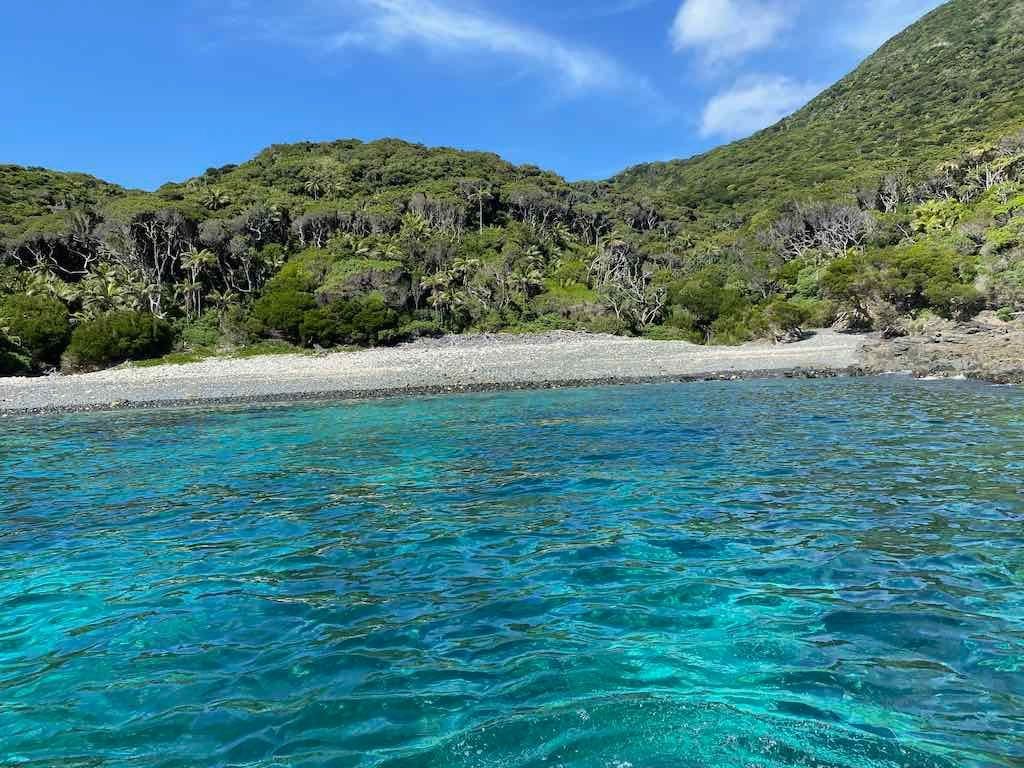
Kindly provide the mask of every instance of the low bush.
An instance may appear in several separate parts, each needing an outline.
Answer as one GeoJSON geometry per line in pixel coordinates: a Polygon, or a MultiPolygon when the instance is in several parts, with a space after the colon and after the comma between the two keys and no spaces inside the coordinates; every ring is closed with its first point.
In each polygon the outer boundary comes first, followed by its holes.
{"type": "Polygon", "coordinates": [[[936,279],[928,282],[925,287],[924,294],[931,308],[944,317],[959,320],[971,319],[985,308],[985,299],[983,294],[972,285],[940,279],[936,279]]]}
{"type": "Polygon", "coordinates": [[[292,341],[299,341],[302,336],[301,330],[306,313],[316,309],[316,302],[312,294],[289,280],[274,279],[260,298],[252,306],[252,316],[257,330],[263,335],[274,336],[292,341]]]}
{"type": "Polygon", "coordinates": [[[927,308],[946,318],[965,319],[972,317],[985,307],[984,295],[973,285],[976,269],[972,261],[964,258],[943,244],[923,242],[896,248],[849,255],[831,262],[822,278],[822,287],[827,296],[837,300],[863,313],[873,304],[884,303],[891,305],[899,314],[906,315],[927,308]]]}
{"type": "Polygon", "coordinates": [[[219,345],[221,337],[220,319],[216,312],[208,312],[202,318],[183,324],[180,329],[179,335],[183,348],[190,351],[214,349],[219,345]]]}
{"type": "Polygon", "coordinates": [[[597,334],[602,334],[621,335],[628,336],[633,335],[633,331],[626,322],[618,318],[614,315],[606,315],[604,316],[597,316],[590,319],[583,323],[581,329],[587,332],[597,334]]]}
{"type": "Polygon", "coordinates": [[[765,318],[777,335],[798,335],[810,319],[810,314],[806,308],[798,303],[779,298],[768,304],[765,310],[765,318]]]}
{"type": "Polygon", "coordinates": [[[71,341],[64,355],[63,368],[74,371],[98,370],[130,360],[142,360],[166,355],[173,346],[173,332],[171,326],[166,322],[147,314],[136,312],[112,312],[100,316],[77,327],[71,337],[71,341]]]}
{"type": "Polygon", "coordinates": [[[756,310],[749,309],[744,312],[739,312],[718,317],[711,326],[709,343],[713,345],[739,345],[767,335],[769,328],[762,313],[756,310]]]}
{"type": "Polygon", "coordinates": [[[31,372],[31,359],[25,354],[7,337],[0,333],[0,376],[22,376],[31,372]]]}
{"type": "Polygon", "coordinates": [[[434,320],[413,320],[392,331],[388,330],[382,331],[379,335],[379,340],[382,345],[405,343],[422,338],[437,338],[444,334],[443,328],[434,320]]]}
{"type": "Polygon", "coordinates": [[[589,329],[581,327],[579,323],[556,313],[545,313],[531,319],[505,325],[499,330],[503,333],[510,334],[534,334],[565,330],[580,331],[589,329]]]}
{"type": "Polygon", "coordinates": [[[283,355],[304,354],[305,350],[290,343],[282,340],[265,340],[235,349],[229,356],[236,359],[247,359],[266,356],[283,355]]]}
{"type": "Polygon", "coordinates": [[[33,367],[58,364],[61,356],[68,344],[71,333],[69,312],[62,302],[48,295],[12,295],[0,302],[0,327],[6,328],[9,339],[29,357],[33,367]]]}
{"type": "Polygon", "coordinates": [[[652,326],[646,330],[644,337],[651,340],[660,341],[686,341],[696,343],[702,343],[704,340],[701,334],[668,325],[652,326]]]}
{"type": "Polygon", "coordinates": [[[702,336],[704,341],[729,344],[747,341],[755,335],[755,330],[749,324],[752,308],[750,301],[742,292],[730,285],[725,271],[718,268],[706,268],[687,278],[671,283],[668,287],[667,311],[668,317],[664,324],[702,336]]]}
{"type": "Polygon", "coordinates": [[[838,315],[838,309],[835,303],[831,301],[818,299],[793,298],[788,300],[802,309],[807,315],[805,326],[811,328],[828,328],[834,324],[838,315]]]}
{"type": "Polygon", "coordinates": [[[382,338],[392,338],[389,334],[399,328],[402,323],[402,317],[388,306],[380,296],[371,295],[356,299],[336,301],[324,307],[307,311],[300,324],[299,333],[303,344],[330,347],[349,344],[374,346],[382,343],[382,338]]]}
{"type": "Polygon", "coordinates": [[[230,304],[219,313],[220,344],[234,348],[244,347],[253,344],[260,335],[258,327],[254,329],[254,325],[258,326],[249,313],[248,308],[238,304],[230,304]]]}

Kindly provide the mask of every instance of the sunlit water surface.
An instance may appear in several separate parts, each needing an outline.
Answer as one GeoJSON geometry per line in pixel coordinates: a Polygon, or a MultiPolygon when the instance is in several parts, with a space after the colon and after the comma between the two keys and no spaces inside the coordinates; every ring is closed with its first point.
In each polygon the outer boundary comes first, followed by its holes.
{"type": "Polygon", "coordinates": [[[617,768],[1024,766],[1024,392],[977,385],[886,380],[716,383],[467,396],[350,404],[0,419],[0,766],[548,766],[617,768]]]}

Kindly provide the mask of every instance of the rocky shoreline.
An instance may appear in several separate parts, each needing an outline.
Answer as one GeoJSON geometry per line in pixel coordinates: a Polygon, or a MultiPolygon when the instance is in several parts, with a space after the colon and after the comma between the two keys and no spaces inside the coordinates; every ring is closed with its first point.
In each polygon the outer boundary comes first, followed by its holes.
{"type": "Polygon", "coordinates": [[[559,332],[532,336],[488,335],[447,337],[386,349],[372,349],[312,356],[292,355],[245,359],[214,359],[192,364],[151,367],[125,367],[91,374],[24,379],[0,379],[0,414],[20,414],[346,399],[361,399],[490,391],[763,377],[817,377],[861,374],[864,346],[871,338],[823,331],[795,344],[752,343],[738,347],[704,347],[683,342],[663,342],[607,336],[559,332]]]}
{"type": "Polygon", "coordinates": [[[225,406],[266,405],[339,401],[368,401],[392,398],[440,396],[464,394],[583,388],[587,387],[682,383],[709,381],[735,381],[761,379],[817,379],[865,377],[871,374],[863,368],[853,367],[845,369],[803,369],[748,371],[732,373],[722,372],[683,376],[624,377],[620,378],[590,379],[399,388],[385,388],[374,390],[340,390],[211,398],[198,398],[177,400],[129,401],[77,405],[59,405],[22,409],[0,409],[0,416],[83,413],[159,409],[186,409],[202,407],[225,406]]]}
{"type": "Polygon", "coordinates": [[[965,323],[934,322],[914,333],[894,339],[820,331],[795,344],[752,343],[738,347],[704,347],[682,342],[662,342],[562,332],[528,336],[488,335],[446,337],[393,348],[331,353],[318,356],[289,355],[247,359],[214,359],[192,364],[120,368],[92,374],[24,379],[0,379],[0,415],[16,415],[369,399],[594,386],[762,378],[821,378],[905,373],[920,378],[968,378],[1000,384],[1024,384],[1024,328],[988,317],[965,323]]]}
{"type": "Polygon", "coordinates": [[[870,372],[909,374],[918,378],[964,378],[999,384],[1024,384],[1024,329],[1019,322],[1005,322],[988,313],[966,322],[933,321],[910,335],[875,341],[864,346],[864,369],[870,372]]]}

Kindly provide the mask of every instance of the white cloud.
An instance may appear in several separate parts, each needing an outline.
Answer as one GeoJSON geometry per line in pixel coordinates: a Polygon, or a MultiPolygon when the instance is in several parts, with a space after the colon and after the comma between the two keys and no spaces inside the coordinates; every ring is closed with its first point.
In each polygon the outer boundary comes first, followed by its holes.
{"type": "Polygon", "coordinates": [[[286,3],[275,0],[259,4],[235,0],[234,11],[226,20],[236,29],[244,28],[265,38],[291,44],[300,43],[329,51],[358,47],[385,52],[410,45],[444,53],[471,54],[478,57],[467,62],[490,56],[514,59],[533,68],[553,74],[558,84],[570,90],[627,90],[653,99],[654,90],[647,80],[630,72],[612,57],[599,50],[571,43],[537,29],[484,13],[468,5],[455,5],[456,0],[308,0],[286,3]]]}
{"type": "Polygon", "coordinates": [[[871,53],[892,37],[946,1],[944,0],[875,0],[870,3],[865,3],[860,0],[845,0],[846,12],[843,16],[843,22],[838,37],[843,44],[863,54],[871,53]]]}
{"type": "MultiPolygon", "coordinates": [[[[472,12],[458,10],[425,0],[364,0],[370,17],[359,34],[376,45],[391,45],[409,42],[451,49],[473,49],[521,58],[556,71],[572,87],[585,88],[621,85],[627,76],[614,61],[599,52],[569,45],[536,30],[518,27],[510,23],[472,12]]],[[[346,35],[339,42],[346,42],[346,35]]]]}
{"type": "Polygon", "coordinates": [[[750,52],[772,46],[790,22],[783,6],[776,2],[764,2],[760,0],[684,0],[677,13],[671,31],[672,41],[677,51],[692,49],[700,51],[706,60],[713,63],[738,57],[750,52]]]}
{"type": "Polygon", "coordinates": [[[702,117],[701,132],[703,136],[733,139],[744,137],[771,125],[800,108],[821,91],[821,85],[799,82],[781,75],[771,75],[746,78],[712,98],[705,107],[702,117]]]}

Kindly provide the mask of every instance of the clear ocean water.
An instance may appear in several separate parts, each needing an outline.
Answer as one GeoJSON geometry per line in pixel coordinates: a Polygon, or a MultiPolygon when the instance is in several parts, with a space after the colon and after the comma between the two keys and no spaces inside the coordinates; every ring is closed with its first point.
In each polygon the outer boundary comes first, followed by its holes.
{"type": "Polygon", "coordinates": [[[609,388],[352,403],[2,419],[0,431],[0,766],[284,766],[698,768],[1023,766],[1024,762],[1024,391],[963,383],[866,380],[776,381],[609,388]]]}

